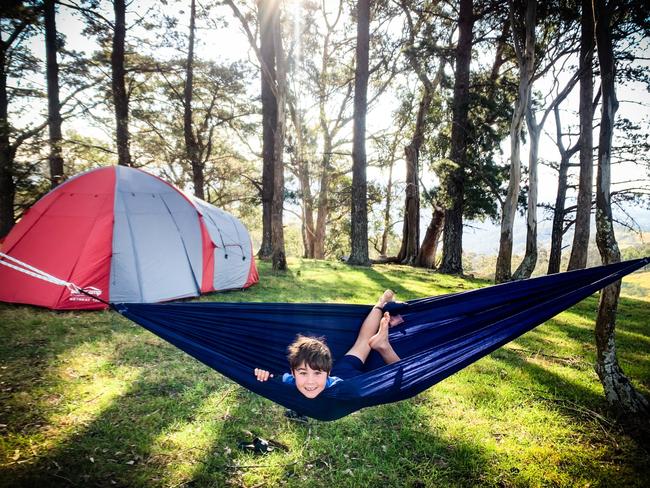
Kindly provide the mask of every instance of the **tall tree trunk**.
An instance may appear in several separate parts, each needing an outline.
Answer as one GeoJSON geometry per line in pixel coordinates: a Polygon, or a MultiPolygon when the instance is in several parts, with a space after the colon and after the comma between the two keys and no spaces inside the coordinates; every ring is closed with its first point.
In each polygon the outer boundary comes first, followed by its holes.
{"type": "Polygon", "coordinates": [[[271,221],[272,263],[273,269],[282,271],[287,269],[283,224],[284,184],[284,162],[283,164],[285,131],[286,125],[286,68],[285,57],[282,43],[281,24],[279,2],[275,2],[273,16],[273,39],[275,51],[276,75],[275,93],[277,113],[277,118],[274,136],[274,162],[273,191],[271,221]]]}
{"type": "Polygon", "coordinates": [[[186,65],[186,75],[183,100],[184,104],[184,138],[186,149],[186,156],[190,163],[192,170],[193,183],[195,196],[201,199],[205,199],[204,192],[205,185],[203,164],[200,159],[199,149],[193,129],[193,112],[192,108],[193,90],[193,75],[196,11],[195,0],[191,0],[189,33],[188,46],[188,53],[186,65]]]}
{"type": "Polygon", "coordinates": [[[132,164],[129,146],[128,107],[128,97],[125,85],[125,37],[126,33],[125,16],[125,0],[114,0],[114,6],[115,18],[113,42],[111,57],[113,98],[114,102],[116,122],[116,140],[118,156],[118,165],[131,166],[132,164]]]}
{"type": "Polygon", "coordinates": [[[593,107],[592,103],[593,95],[593,66],[594,32],[591,4],[593,0],[582,0],[580,63],[580,99],[579,108],[580,130],[580,174],[573,242],[568,266],[568,270],[581,269],[586,267],[589,241],[592,201],[593,168],[593,107]]]}
{"type": "Polygon", "coordinates": [[[49,142],[50,147],[49,162],[51,187],[54,188],[64,180],[64,164],[62,154],[62,120],[60,110],[61,106],[59,96],[59,84],[57,55],[58,47],[55,15],[55,0],[44,0],[44,6],[46,61],[48,108],[49,142]]]}
{"type": "MultiPolygon", "coordinates": [[[[598,56],[601,72],[602,108],[598,150],[598,166],[596,190],[596,241],[604,265],[620,261],[620,255],[613,228],[610,187],[611,150],[615,116],[618,106],[615,88],[615,63],[611,30],[611,5],[607,5],[604,0],[596,0],[594,4],[594,15],[598,56]]],[[[615,337],[616,314],[620,291],[620,281],[605,288],[601,293],[595,331],[597,348],[596,371],[603,386],[607,401],[627,426],[633,428],[635,433],[644,435],[647,440],[650,436],[650,406],[647,399],[635,390],[629,379],[625,376],[617,360],[615,337]]]]}
{"type": "Polygon", "coordinates": [[[6,55],[11,43],[7,40],[0,38],[0,238],[7,235],[15,223],[14,212],[15,184],[13,179],[14,165],[14,152],[10,140],[10,135],[11,129],[8,118],[7,69],[7,60],[6,55]]]}
{"type": "Polygon", "coordinates": [[[561,158],[558,173],[558,187],[553,214],[551,241],[548,269],[547,273],[552,274],[560,272],[563,236],[565,232],[565,227],[564,222],[566,213],[565,208],[565,204],[567,188],[567,177],[570,159],[579,146],[579,144],[568,150],[564,146],[562,140],[562,132],[559,108],[556,104],[554,108],[557,142],[561,158]]]}
{"type": "Polygon", "coordinates": [[[411,140],[405,148],[406,176],[406,182],[404,216],[401,248],[397,257],[398,261],[403,264],[414,264],[419,251],[420,231],[419,233],[420,219],[419,178],[419,159],[420,149],[424,139],[425,120],[431,104],[432,96],[429,86],[425,83],[419,106],[414,132],[411,140]]]}
{"type": "Polygon", "coordinates": [[[433,212],[431,221],[427,229],[421,246],[416,260],[415,265],[419,267],[430,268],[435,268],[436,257],[439,240],[443,230],[445,214],[444,209],[440,206],[434,203],[433,208],[433,212]]]}
{"type": "Polygon", "coordinates": [[[326,130],[324,134],[324,153],[321,161],[320,188],[318,196],[318,202],[316,226],[314,246],[314,259],[325,259],[325,249],[326,229],[329,207],[329,196],[330,166],[332,146],[332,140],[326,130]]]}
{"type": "Polygon", "coordinates": [[[426,27],[427,19],[420,12],[417,22],[413,23],[411,7],[407,2],[402,1],[401,5],[406,17],[409,39],[404,49],[409,64],[416,73],[422,85],[422,96],[420,101],[414,130],[410,142],[405,148],[406,174],[406,185],[402,239],[400,250],[397,256],[397,261],[404,264],[415,264],[418,259],[420,248],[420,225],[419,160],[420,152],[427,129],[427,118],[435,91],[443,79],[446,62],[440,57],[438,68],[434,78],[430,80],[427,66],[420,58],[416,44],[416,39],[426,27]]]}
{"type": "Polygon", "coordinates": [[[262,230],[262,243],[258,254],[260,258],[267,259],[272,257],[272,208],[274,184],[274,139],[277,128],[278,112],[277,101],[272,89],[276,79],[275,68],[275,51],[272,20],[274,4],[273,0],[259,0],[258,5],[258,14],[260,30],[261,78],[262,124],[262,150],[263,158],[262,181],[262,209],[263,213],[262,230]]]}
{"type": "Polygon", "coordinates": [[[353,145],[352,153],[353,163],[351,218],[351,253],[348,263],[366,266],[370,264],[368,249],[367,189],[366,168],[366,153],[365,142],[368,80],[369,76],[369,32],[370,0],[357,0],[357,35],[355,81],[353,145]]]}
{"type": "Polygon", "coordinates": [[[380,255],[383,257],[387,256],[388,240],[390,232],[390,218],[392,202],[393,178],[394,160],[392,160],[389,167],[389,172],[386,193],[386,204],[384,212],[384,229],[382,233],[380,255]]]}
{"type": "MultiPolygon", "coordinates": [[[[8,119],[9,101],[7,87],[8,65],[8,53],[14,43],[19,42],[21,35],[29,23],[35,20],[31,18],[24,20],[9,31],[0,32],[0,238],[4,238],[12,228],[15,223],[14,210],[14,202],[16,189],[14,179],[14,166],[16,152],[21,143],[41,130],[47,124],[42,124],[16,137],[15,143],[11,143],[12,128],[8,119]]],[[[17,4],[7,8],[9,12],[14,8],[20,8],[22,4],[17,4]]]]}
{"type": "Polygon", "coordinates": [[[518,198],[521,175],[521,162],[520,158],[521,134],[526,109],[530,95],[531,83],[534,67],[536,4],[535,0],[526,0],[524,27],[524,40],[520,39],[520,30],[515,22],[514,1],[511,5],[511,20],[514,44],[518,60],[520,76],[518,94],[513,113],[510,130],[510,177],[507,195],[502,211],[500,243],[496,266],[495,279],[497,283],[511,280],[511,269],[513,242],[513,230],[518,198]]]}
{"type": "Polygon", "coordinates": [[[529,135],[529,184],[527,214],[527,232],[525,256],[513,275],[513,279],[517,280],[530,278],[536,266],[538,254],[537,251],[537,209],[538,187],[538,162],[539,142],[542,126],[537,124],[533,110],[530,96],[526,112],[527,124],[529,135]]]}
{"type": "Polygon", "coordinates": [[[462,273],[462,247],[464,188],[464,168],[466,164],[468,115],[469,107],[469,91],[470,69],[474,19],[473,10],[473,0],[461,0],[459,16],[459,35],[456,53],[456,74],[454,88],[453,111],[450,157],[457,167],[447,176],[445,183],[450,204],[445,211],[443,242],[443,257],[440,271],[444,273],[462,273]]]}
{"type": "Polygon", "coordinates": [[[343,0],[339,0],[334,21],[329,20],[327,15],[323,10],[323,20],[326,27],[323,43],[320,72],[316,78],[318,89],[319,119],[320,132],[323,139],[323,152],[319,169],[319,186],[317,202],[317,213],[314,243],[314,259],[325,259],[326,228],[329,216],[329,188],[332,169],[330,165],[332,156],[333,144],[333,138],[340,127],[343,114],[343,110],[339,111],[338,119],[334,124],[334,129],[330,130],[327,107],[328,93],[327,81],[331,79],[330,68],[330,61],[332,49],[331,38],[340,19],[343,8],[343,0]]]}
{"type": "Polygon", "coordinates": [[[560,272],[562,249],[562,243],[564,232],[565,203],[567,188],[567,176],[569,164],[569,160],[562,154],[559,168],[558,183],[558,187],[553,214],[550,253],[547,274],[552,274],[560,272]]]}
{"type": "Polygon", "coordinates": [[[314,199],[311,191],[310,182],[310,165],[308,160],[304,157],[303,146],[302,122],[301,115],[298,111],[295,105],[295,100],[288,100],[288,104],[293,126],[294,126],[296,134],[295,145],[292,155],[295,169],[295,173],[298,179],[301,197],[302,225],[302,232],[304,252],[303,257],[314,259],[314,240],[315,236],[314,219],[314,199]]]}

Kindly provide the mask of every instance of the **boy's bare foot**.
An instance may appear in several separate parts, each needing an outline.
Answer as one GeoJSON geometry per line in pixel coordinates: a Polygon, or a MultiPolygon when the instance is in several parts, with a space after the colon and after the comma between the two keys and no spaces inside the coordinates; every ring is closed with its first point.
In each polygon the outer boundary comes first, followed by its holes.
{"type": "Polygon", "coordinates": [[[380,352],[389,348],[391,348],[390,343],[388,338],[388,334],[390,319],[391,318],[389,313],[385,312],[380,322],[378,332],[369,339],[368,344],[371,348],[380,352]]]}
{"type": "Polygon", "coordinates": [[[381,307],[385,306],[387,302],[388,303],[394,301],[395,295],[395,294],[392,290],[388,289],[387,289],[379,300],[378,302],[378,306],[381,307]]]}

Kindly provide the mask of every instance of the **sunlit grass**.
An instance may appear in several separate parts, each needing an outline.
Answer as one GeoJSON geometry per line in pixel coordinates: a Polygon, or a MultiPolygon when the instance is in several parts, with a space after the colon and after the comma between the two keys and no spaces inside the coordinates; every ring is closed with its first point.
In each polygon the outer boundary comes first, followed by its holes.
{"type": "Polygon", "coordinates": [[[624,279],[621,293],[624,296],[632,297],[647,301],[650,301],[650,271],[635,272],[624,279]]]}
{"type": "MultiPolygon", "coordinates": [[[[337,486],[509,486],[645,486],[650,474],[650,457],[611,421],[593,365],[595,354],[593,327],[597,300],[596,295],[409,401],[369,408],[335,422],[296,423],[285,419],[282,408],[244,389],[114,313],[57,313],[28,307],[0,306],[0,486],[337,486]],[[279,447],[267,455],[257,455],[237,447],[256,436],[275,441],[279,447]]],[[[350,267],[338,262],[291,260],[288,274],[272,273],[267,263],[261,263],[261,283],[247,291],[206,296],[200,300],[373,303],[385,288],[394,288],[402,300],[481,287],[487,283],[399,266],[350,267]]],[[[619,362],[638,389],[650,394],[650,331],[647,327],[650,304],[635,297],[621,300],[617,330],[619,362]]]]}

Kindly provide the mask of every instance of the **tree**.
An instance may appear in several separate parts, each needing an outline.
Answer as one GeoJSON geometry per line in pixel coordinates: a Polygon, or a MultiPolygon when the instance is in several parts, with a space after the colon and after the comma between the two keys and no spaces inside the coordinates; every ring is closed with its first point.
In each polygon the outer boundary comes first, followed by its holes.
{"type": "Polygon", "coordinates": [[[276,3],[272,16],[272,31],[276,70],[275,91],[277,118],[274,136],[274,148],[273,155],[274,163],[272,208],[271,215],[272,237],[272,265],[274,270],[287,270],[283,223],[284,185],[284,165],[283,160],[286,123],[286,59],[283,48],[279,4],[276,3]]]}
{"type": "Polygon", "coordinates": [[[374,138],[375,147],[379,150],[378,157],[382,168],[388,168],[388,179],[385,189],[385,204],[382,210],[381,229],[381,238],[379,239],[380,244],[374,246],[379,254],[381,259],[387,259],[388,253],[389,240],[395,233],[391,230],[395,224],[393,213],[394,208],[393,203],[395,196],[395,187],[394,170],[396,162],[399,160],[398,153],[398,149],[403,144],[405,129],[408,122],[407,114],[402,113],[398,113],[396,118],[397,122],[394,132],[374,138]]]}
{"type": "Polygon", "coordinates": [[[430,268],[434,268],[436,264],[436,254],[438,245],[444,226],[445,213],[443,208],[434,202],[433,207],[433,212],[431,221],[426,231],[424,238],[416,259],[415,265],[419,267],[430,268]]]}
{"type": "Polygon", "coordinates": [[[261,87],[262,115],[262,153],[263,157],[262,188],[263,222],[262,241],[259,253],[260,258],[270,258],[273,252],[272,241],[272,213],[273,197],[275,189],[274,182],[275,165],[274,156],[274,135],[277,129],[277,121],[278,117],[277,100],[273,92],[273,88],[275,81],[275,50],[273,38],[272,20],[273,16],[271,1],[263,0],[258,3],[258,18],[260,37],[260,41],[261,87]]]}
{"type": "Polygon", "coordinates": [[[183,118],[184,122],[184,137],[186,152],[186,156],[192,169],[192,174],[194,190],[194,194],[201,199],[205,199],[204,190],[205,184],[203,166],[200,161],[196,138],[194,134],[192,105],[193,91],[194,48],[195,38],[195,29],[196,9],[195,0],[191,0],[190,11],[190,17],[188,43],[188,51],[186,67],[186,76],[183,97],[184,114],[183,118]]]}
{"type": "MultiPolygon", "coordinates": [[[[539,144],[541,132],[547,118],[553,110],[557,116],[555,121],[559,123],[559,113],[555,110],[567,97],[577,82],[577,76],[573,75],[559,92],[555,94],[543,113],[540,121],[538,123],[533,106],[532,97],[530,98],[526,112],[526,121],[528,129],[530,146],[529,150],[528,179],[527,232],[525,256],[513,274],[513,279],[517,280],[529,278],[534,270],[537,263],[537,205],[538,183],[537,173],[539,144]]],[[[562,192],[566,195],[566,169],[567,162],[565,167],[561,167],[561,177],[564,177],[564,184],[559,183],[558,194],[562,192]]],[[[551,58],[549,66],[555,66],[558,58],[551,58]]],[[[558,73],[556,72],[553,77],[557,85],[558,73]]],[[[560,69],[553,71],[563,71],[564,63],[560,69]]],[[[559,203],[563,206],[565,202],[556,202],[556,206],[559,203]]],[[[553,34],[556,39],[559,35],[553,34]]]]}
{"type": "Polygon", "coordinates": [[[351,214],[351,252],[348,263],[365,266],[370,264],[368,253],[367,187],[366,174],[366,159],[365,138],[368,82],[369,74],[369,40],[370,0],[357,0],[357,36],[355,82],[354,111],[353,148],[352,150],[353,168],[351,214]]]}
{"type": "MultiPolygon", "coordinates": [[[[509,27],[507,12],[499,5],[488,4],[488,8],[480,4],[474,10],[473,42],[472,49],[481,50],[486,48],[494,51],[493,63],[486,65],[480,65],[470,73],[469,103],[465,138],[467,143],[465,164],[462,169],[463,189],[463,200],[462,215],[464,219],[473,220],[498,219],[498,204],[503,198],[501,187],[506,175],[499,159],[501,142],[507,136],[514,97],[512,76],[509,69],[502,71],[503,66],[508,67],[510,53],[506,44],[509,27]]],[[[439,215],[438,207],[448,207],[450,201],[444,181],[459,168],[450,159],[454,93],[449,96],[435,97],[430,125],[437,128],[436,133],[429,137],[426,151],[427,157],[432,159],[432,167],[442,184],[438,187],[433,186],[424,193],[433,206],[432,219],[421,245],[420,259],[428,266],[433,264],[437,248],[437,238],[444,228],[444,216],[439,215]]],[[[441,96],[449,91],[442,89],[441,96]]]]}
{"type": "Polygon", "coordinates": [[[518,96],[515,103],[510,132],[510,176],[507,196],[502,209],[501,232],[495,275],[495,280],[498,283],[511,280],[511,269],[514,219],[517,206],[521,176],[521,162],[520,157],[521,135],[526,109],[530,95],[535,63],[535,30],[537,5],[534,0],[513,0],[510,4],[511,29],[513,36],[513,43],[519,68],[519,81],[518,96]]]}
{"type": "MultiPolygon", "coordinates": [[[[615,84],[616,66],[612,33],[612,16],[615,2],[606,2],[606,0],[595,0],[592,13],[595,24],[596,43],[600,70],[602,96],[601,115],[598,148],[598,166],[596,188],[596,241],[603,263],[608,264],[620,262],[620,254],[614,231],[611,204],[611,155],[615,116],[618,106],[615,84]]],[[[621,283],[619,281],[601,291],[595,331],[597,352],[595,369],[603,386],[607,401],[627,424],[646,437],[650,436],[650,405],[645,397],[637,392],[622,370],[617,359],[615,339],[616,313],[619,299],[621,283]]]]}
{"type": "Polygon", "coordinates": [[[561,257],[562,251],[562,239],[568,228],[566,224],[566,217],[567,211],[565,208],[567,189],[567,179],[570,162],[571,157],[579,150],[580,144],[580,140],[568,148],[564,145],[563,138],[562,125],[560,116],[559,105],[556,104],[553,108],[555,118],[556,136],[555,140],[560,154],[560,162],[558,166],[558,188],[555,203],[552,209],[553,213],[550,254],[547,273],[551,274],[560,272],[561,257]]]}
{"type": "Polygon", "coordinates": [[[418,258],[420,243],[420,191],[419,178],[420,154],[427,130],[427,120],[432,103],[432,99],[442,80],[446,63],[443,57],[439,55],[437,71],[432,80],[428,75],[429,69],[428,62],[436,51],[444,49],[436,45],[439,35],[435,30],[434,13],[431,5],[418,11],[418,16],[415,23],[411,11],[415,9],[403,0],[401,6],[407,20],[407,28],[408,40],[404,49],[409,65],[415,72],[422,86],[420,99],[414,127],[411,139],[405,148],[406,174],[406,181],[402,243],[397,258],[398,262],[405,264],[415,264],[418,258]],[[416,47],[416,38],[420,38],[420,45],[416,47]]]}
{"type": "Polygon", "coordinates": [[[586,268],[590,231],[590,221],[592,204],[593,166],[593,119],[594,111],[592,103],[593,95],[593,68],[594,32],[592,13],[592,0],[581,0],[581,33],[580,56],[580,102],[579,107],[580,129],[580,174],[573,242],[568,266],[568,270],[586,268]]]}
{"type": "Polygon", "coordinates": [[[49,163],[51,188],[55,187],[64,180],[64,165],[62,155],[62,128],[61,106],[59,94],[59,68],[57,60],[58,42],[55,15],[55,0],[44,0],[44,7],[46,58],[46,76],[47,80],[49,141],[50,146],[49,163]]]}
{"type": "MultiPolygon", "coordinates": [[[[316,136],[312,145],[311,156],[317,162],[315,166],[316,193],[310,202],[311,188],[310,172],[306,165],[308,158],[304,151],[301,158],[301,187],[305,216],[308,257],[324,260],[327,237],[327,226],[331,216],[331,186],[337,175],[335,151],[344,143],[340,136],[342,129],[354,119],[349,115],[348,107],[352,100],[353,76],[348,66],[348,61],[344,56],[347,52],[343,48],[351,44],[352,39],[338,35],[344,4],[342,0],[338,4],[332,19],[324,4],[321,13],[325,30],[323,34],[317,31],[317,21],[305,22],[306,32],[310,27],[314,32],[304,36],[301,43],[304,49],[311,47],[310,51],[314,53],[314,60],[303,58],[306,90],[315,96],[318,113],[316,127],[312,129],[316,136]],[[322,144],[322,154],[317,154],[315,144],[316,137],[320,137],[322,144]],[[313,225],[312,233],[308,228],[313,225]]],[[[304,127],[296,118],[294,125],[304,127]]],[[[301,77],[294,75],[294,79],[301,77]]]]}
{"type": "Polygon", "coordinates": [[[451,147],[450,158],[455,167],[447,176],[445,183],[449,204],[445,210],[443,238],[443,256],[440,271],[444,273],[462,273],[462,238],[464,191],[464,168],[466,164],[467,150],[467,132],[470,90],[469,89],[471,56],[474,18],[473,9],[473,0],[461,0],[459,18],[459,35],[456,54],[456,76],[454,86],[453,117],[451,137],[451,147]]]}
{"type": "Polygon", "coordinates": [[[132,166],[130,150],[129,125],[129,103],[125,83],[125,63],[124,65],[125,54],[126,21],[125,23],[126,9],[125,0],[113,0],[115,18],[113,26],[113,36],[111,58],[111,65],[113,100],[114,104],[116,125],[116,140],[119,165],[132,166]]]}
{"type": "Polygon", "coordinates": [[[258,255],[263,258],[272,257],[273,269],[282,270],[286,269],[282,217],[284,197],[284,168],[283,161],[285,126],[286,80],[286,68],[282,43],[279,0],[260,0],[258,4],[258,19],[260,35],[260,44],[259,48],[246,18],[232,0],[225,0],[239,20],[260,63],[261,71],[262,122],[263,128],[263,168],[262,181],[263,229],[262,244],[258,255]]]}
{"type": "Polygon", "coordinates": [[[33,33],[33,27],[36,23],[38,11],[31,5],[24,6],[21,1],[14,4],[1,7],[0,29],[0,237],[5,236],[11,229],[15,223],[14,210],[14,201],[16,192],[15,173],[15,161],[16,153],[21,145],[28,139],[41,132],[47,124],[47,120],[41,124],[18,131],[11,123],[9,119],[9,102],[11,93],[7,83],[9,77],[27,73],[34,70],[34,63],[29,54],[22,51],[20,45],[24,37],[33,33]]]}

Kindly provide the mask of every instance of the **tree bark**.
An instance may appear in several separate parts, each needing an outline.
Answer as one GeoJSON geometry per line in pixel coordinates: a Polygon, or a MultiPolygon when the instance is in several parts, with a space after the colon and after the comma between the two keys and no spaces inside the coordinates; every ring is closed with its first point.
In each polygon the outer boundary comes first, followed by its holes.
{"type": "Polygon", "coordinates": [[[537,249],[537,210],[538,188],[538,163],[539,141],[541,133],[542,124],[538,125],[535,119],[530,96],[526,112],[527,124],[529,135],[529,184],[527,214],[527,232],[525,256],[513,275],[513,279],[517,280],[530,278],[536,266],[538,254],[537,249]]]}
{"type": "Polygon", "coordinates": [[[519,192],[521,176],[521,162],[520,158],[521,134],[525,113],[531,89],[531,83],[534,67],[536,4],[535,0],[526,0],[524,27],[524,40],[520,39],[520,30],[515,23],[514,1],[511,5],[511,17],[513,40],[518,60],[520,77],[519,82],[518,94],[513,113],[510,130],[510,176],[506,200],[503,205],[502,214],[500,242],[495,274],[495,281],[499,283],[511,280],[511,269],[513,242],[513,230],[519,192]]]}
{"type": "Polygon", "coordinates": [[[441,206],[434,204],[432,218],[430,223],[427,229],[415,263],[415,266],[433,269],[435,266],[438,243],[444,227],[444,222],[445,214],[444,210],[441,206]]]}
{"type": "Polygon", "coordinates": [[[310,166],[309,162],[304,155],[303,145],[302,122],[301,115],[298,111],[295,105],[295,100],[290,99],[288,102],[289,109],[293,125],[296,133],[295,146],[292,152],[292,156],[294,163],[295,171],[299,184],[301,196],[302,226],[303,247],[304,249],[303,257],[313,259],[314,255],[315,225],[314,227],[314,199],[311,191],[310,180],[310,166]]]}
{"type": "MultiPolygon", "coordinates": [[[[611,150],[615,116],[618,106],[615,88],[615,62],[611,29],[610,6],[603,0],[596,0],[593,5],[598,56],[601,72],[602,107],[598,149],[598,167],[596,189],[596,241],[604,265],[620,261],[620,254],[614,233],[610,192],[611,150]]],[[[647,399],[635,390],[629,379],[625,376],[617,361],[615,338],[616,315],[620,291],[620,281],[605,288],[601,293],[595,331],[597,351],[597,356],[595,368],[604,389],[606,400],[626,426],[635,434],[650,438],[650,406],[647,399]]]]}
{"type": "Polygon", "coordinates": [[[388,240],[390,232],[390,218],[392,203],[393,179],[394,160],[392,160],[389,167],[389,172],[386,193],[386,205],[384,211],[384,228],[382,235],[380,253],[380,257],[386,257],[388,249],[388,240]]]}
{"type": "Polygon", "coordinates": [[[329,209],[329,196],[330,166],[332,146],[332,142],[326,128],[324,134],[324,153],[321,162],[320,184],[319,187],[317,214],[314,247],[314,259],[324,259],[325,251],[326,227],[329,209]]]}
{"type": "Polygon", "coordinates": [[[184,104],[184,138],[186,149],[186,156],[191,166],[194,190],[195,196],[203,200],[205,199],[204,190],[205,185],[203,164],[200,159],[199,149],[193,128],[193,111],[192,107],[193,91],[193,76],[196,8],[195,0],[191,0],[190,13],[190,19],[188,45],[188,53],[186,65],[186,75],[183,100],[184,104]]]}
{"type": "Polygon", "coordinates": [[[284,144],[286,124],[286,68],[285,57],[282,43],[281,24],[279,3],[277,1],[274,5],[273,18],[273,39],[275,51],[276,75],[275,93],[277,113],[277,117],[274,138],[274,149],[273,153],[274,165],[272,211],[271,218],[272,266],[275,271],[283,271],[287,269],[286,254],[284,241],[283,218],[284,190],[284,144]]]}
{"type": "Polygon", "coordinates": [[[409,40],[404,50],[410,65],[416,73],[422,85],[422,93],[416,117],[415,127],[410,142],[405,148],[406,176],[406,184],[402,240],[400,250],[397,256],[397,261],[403,264],[414,264],[418,257],[420,242],[420,205],[419,158],[421,149],[427,129],[426,124],[434,93],[444,76],[445,61],[441,58],[435,77],[431,80],[426,68],[422,63],[416,47],[416,37],[428,22],[421,13],[415,25],[412,19],[410,5],[402,1],[401,5],[406,17],[409,36],[409,40]]]}
{"type": "Polygon", "coordinates": [[[353,145],[352,154],[353,164],[351,218],[351,252],[348,262],[352,264],[367,266],[370,264],[368,249],[367,187],[366,170],[366,153],[365,142],[368,80],[369,76],[369,32],[370,0],[357,0],[357,34],[355,80],[353,145]]]}
{"type": "Polygon", "coordinates": [[[64,180],[64,164],[62,154],[62,126],[61,107],[59,95],[59,69],[57,59],[58,46],[55,14],[55,0],[44,0],[44,6],[46,62],[48,105],[49,144],[50,148],[49,160],[51,189],[55,187],[64,180]]]}
{"type": "Polygon", "coordinates": [[[580,67],[580,96],[579,109],[580,131],[580,174],[573,242],[568,266],[568,270],[586,268],[589,242],[592,201],[593,167],[593,107],[592,103],[593,95],[593,66],[594,30],[591,4],[592,0],[582,0],[581,28],[580,67]]]}
{"type": "Polygon", "coordinates": [[[272,22],[273,10],[273,0],[259,0],[258,5],[258,14],[260,34],[260,51],[262,68],[261,73],[262,128],[262,152],[263,158],[262,181],[262,241],[258,256],[263,259],[269,259],[272,255],[272,208],[274,184],[274,173],[275,169],[274,160],[274,138],[277,128],[278,113],[277,102],[273,90],[276,76],[275,71],[275,51],[272,22]]]}
{"type": "Polygon", "coordinates": [[[562,242],[565,231],[564,221],[566,213],[565,208],[565,204],[567,188],[567,177],[570,159],[578,148],[579,144],[567,150],[562,143],[562,133],[559,106],[554,107],[557,142],[560,154],[560,162],[558,176],[558,187],[553,214],[550,255],[547,274],[552,274],[560,272],[562,249],[562,242]]]}
{"type": "Polygon", "coordinates": [[[7,235],[15,223],[13,206],[15,195],[15,185],[13,178],[14,152],[10,142],[10,133],[11,129],[9,124],[8,115],[7,78],[6,67],[6,51],[8,47],[4,40],[0,40],[0,238],[7,235]]]}
{"type": "Polygon", "coordinates": [[[8,117],[9,102],[7,88],[7,52],[26,25],[22,24],[12,32],[6,40],[0,35],[0,238],[6,236],[12,228],[15,222],[14,211],[15,185],[13,178],[14,174],[14,160],[16,151],[10,140],[11,128],[8,117]]]}
{"type": "Polygon", "coordinates": [[[128,121],[129,116],[128,107],[128,97],[125,85],[125,37],[126,33],[125,16],[126,13],[125,0],[113,0],[115,17],[113,44],[111,58],[113,99],[115,108],[116,128],[116,140],[118,156],[118,165],[132,166],[129,144],[130,145],[128,121]]]}
{"type": "Polygon", "coordinates": [[[420,234],[419,230],[420,220],[419,175],[419,156],[421,146],[424,140],[425,120],[431,104],[432,96],[429,86],[425,84],[420,102],[414,131],[411,141],[405,148],[406,176],[406,184],[403,229],[401,247],[397,257],[398,261],[403,264],[414,264],[418,254],[419,248],[420,234]]]}
{"type": "Polygon", "coordinates": [[[462,246],[464,190],[464,169],[466,162],[467,144],[467,129],[468,121],[470,68],[474,20],[473,9],[473,0],[461,0],[459,18],[459,35],[456,53],[456,74],[454,88],[453,111],[450,158],[457,167],[447,176],[445,184],[450,205],[445,209],[443,241],[443,256],[440,271],[444,273],[461,274],[463,270],[462,265],[462,246]]]}
{"type": "MultiPolygon", "coordinates": [[[[339,0],[334,20],[331,23],[325,11],[323,11],[323,21],[327,29],[324,35],[320,71],[315,78],[315,82],[318,87],[319,121],[320,131],[323,141],[323,153],[320,161],[319,174],[319,187],[317,201],[317,212],[314,242],[314,259],[325,259],[325,251],[326,233],[329,214],[329,188],[332,169],[331,164],[334,137],[343,124],[343,106],[342,104],[331,130],[328,118],[327,104],[329,90],[327,84],[333,77],[330,69],[332,50],[331,38],[334,31],[341,18],[343,7],[343,1],[339,0]]],[[[345,103],[352,88],[348,83],[348,90],[342,103],[345,103]]]]}

